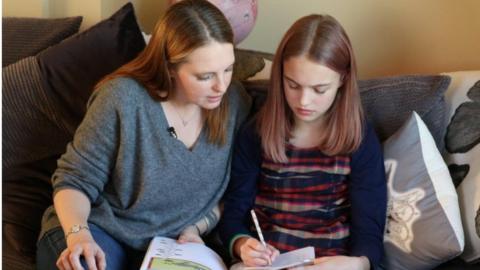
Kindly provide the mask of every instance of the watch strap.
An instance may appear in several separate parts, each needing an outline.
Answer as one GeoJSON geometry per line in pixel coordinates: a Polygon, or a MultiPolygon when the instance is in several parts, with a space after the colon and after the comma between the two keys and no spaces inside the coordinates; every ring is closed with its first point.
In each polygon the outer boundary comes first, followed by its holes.
{"type": "Polygon", "coordinates": [[[82,230],[89,230],[89,227],[87,225],[75,224],[74,224],[65,235],[65,240],[69,235],[74,234],[75,234],[81,231],[82,230]]]}

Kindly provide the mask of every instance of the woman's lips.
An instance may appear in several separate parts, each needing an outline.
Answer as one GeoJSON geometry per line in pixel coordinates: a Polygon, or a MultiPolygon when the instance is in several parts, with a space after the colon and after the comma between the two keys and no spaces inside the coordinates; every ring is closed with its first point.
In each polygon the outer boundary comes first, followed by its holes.
{"type": "Polygon", "coordinates": [[[222,98],[221,94],[220,96],[210,96],[207,98],[210,103],[214,103],[219,102],[222,98]]]}

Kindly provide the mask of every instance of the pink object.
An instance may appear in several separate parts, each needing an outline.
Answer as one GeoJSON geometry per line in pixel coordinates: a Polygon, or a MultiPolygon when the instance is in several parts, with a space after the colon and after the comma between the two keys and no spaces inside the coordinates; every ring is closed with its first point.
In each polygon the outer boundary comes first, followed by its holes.
{"type": "MultiPolygon", "coordinates": [[[[256,20],[257,15],[258,5],[257,0],[208,0],[212,3],[218,7],[224,14],[227,18],[231,25],[234,32],[234,43],[237,44],[246,38],[253,28],[256,20]]],[[[168,4],[173,4],[182,0],[170,0],[168,4]]]]}

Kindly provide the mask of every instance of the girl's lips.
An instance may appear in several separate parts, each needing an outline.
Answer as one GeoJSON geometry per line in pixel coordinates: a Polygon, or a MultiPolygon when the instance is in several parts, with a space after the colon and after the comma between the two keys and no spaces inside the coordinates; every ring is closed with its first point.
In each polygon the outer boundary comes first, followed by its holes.
{"type": "Polygon", "coordinates": [[[297,108],[297,113],[303,116],[307,116],[313,113],[315,111],[303,109],[299,108],[297,108]]]}

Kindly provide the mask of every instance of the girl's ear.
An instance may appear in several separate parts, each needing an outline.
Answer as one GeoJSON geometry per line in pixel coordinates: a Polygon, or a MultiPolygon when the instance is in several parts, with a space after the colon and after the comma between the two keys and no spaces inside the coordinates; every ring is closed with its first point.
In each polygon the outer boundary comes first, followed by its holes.
{"type": "Polygon", "coordinates": [[[340,76],[339,83],[339,87],[338,85],[339,88],[343,86],[344,84],[345,76],[346,78],[345,74],[343,74],[340,76]]]}

